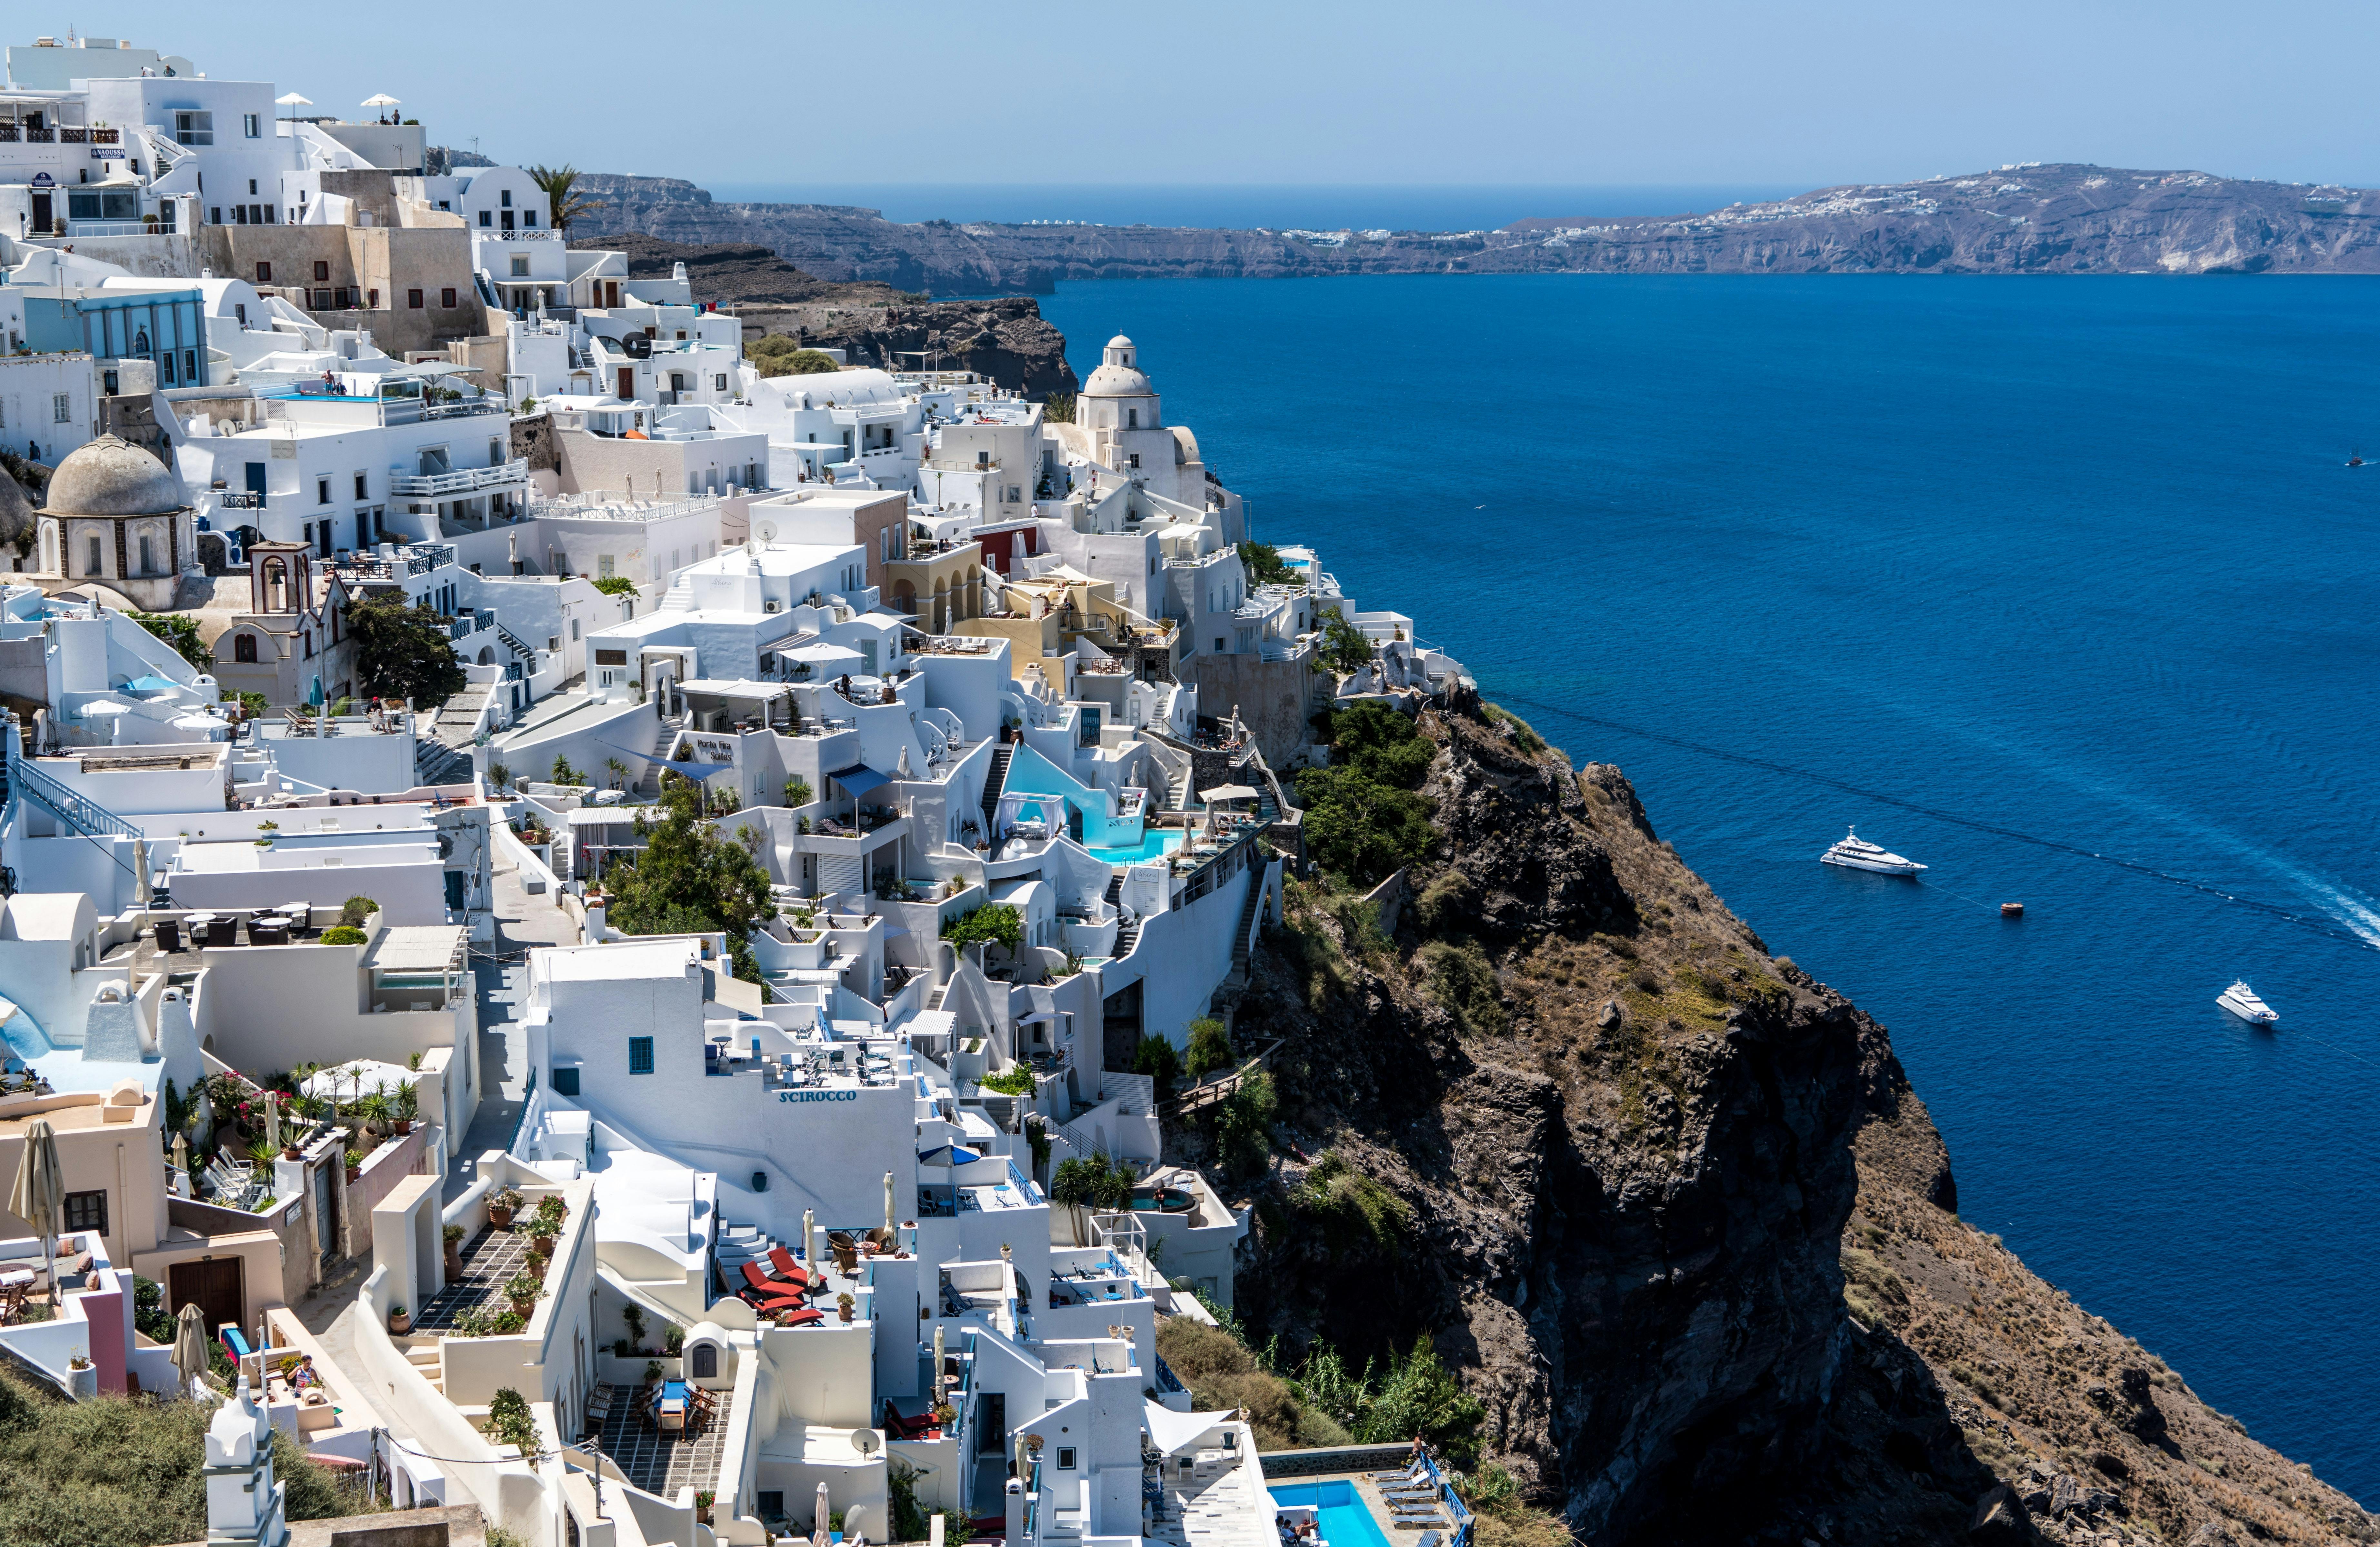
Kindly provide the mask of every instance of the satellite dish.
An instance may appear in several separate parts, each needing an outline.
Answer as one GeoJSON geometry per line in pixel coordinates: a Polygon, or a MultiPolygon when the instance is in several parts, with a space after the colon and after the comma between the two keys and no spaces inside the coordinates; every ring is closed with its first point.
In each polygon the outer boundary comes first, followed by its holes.
{"type": "Polygon", "coordinates": [[[777,527],[773,522],[763,521],[759,524],[756,530],[758,538],[764,543],[772,542],[777,535],[777,527]]]}
{"type": "Polygon", "coordinates": [[[874,1455],[881,1442],[873,1429],[861,1429],[851,1432],[850,1442],[855,1451],[864,1456],[874,1455]]]}

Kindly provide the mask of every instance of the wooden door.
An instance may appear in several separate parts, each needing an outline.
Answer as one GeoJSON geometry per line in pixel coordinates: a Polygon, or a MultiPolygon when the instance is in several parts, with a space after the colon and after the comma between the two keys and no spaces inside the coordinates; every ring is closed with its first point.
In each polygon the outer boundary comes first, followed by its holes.
{"type": "Polygon", "coordinates": [[[32,213],[30,234],[44,236],[50,235],[53,227],[53,199],[51,194],[44,192],[35,192],[30,195],[32,213]]]}
{"type": "Polygon", "coordinates": [[[618,371],[617,396],[624,402],[634,401],[636,397],[635,381],[635,371],[633,367],[619,367],[618,371]]]}
{"type": "Polygon", "coordinates": [[[244,1328],[243,1260],[234,1255],[207,1260],[175,1263],[169,1267],[167,1311],[176,1313],[184,1304],[198,1303],[204,1312],[210,1338],[225,1323],[244,1328]]]}

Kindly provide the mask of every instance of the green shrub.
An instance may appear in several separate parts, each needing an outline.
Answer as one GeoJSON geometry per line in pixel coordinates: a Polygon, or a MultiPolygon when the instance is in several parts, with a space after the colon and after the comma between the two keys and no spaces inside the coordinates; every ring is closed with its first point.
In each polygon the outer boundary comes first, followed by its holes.
{"type": "Polygon", "coordinates": [[[1335,1150],[1325,1151],[1309,1169],[1302,1184],[1292,1195],[1292,1205],[1315,1224],[1328,1251],[1334,1258],[1367,1245],[1393,1256],[1402,1254],[1403,1237],[1410,1219],[1410,1205],[1377,1181],[1350,1166],[1335,1150]]]}
{"type": "Polygon", "coordinates": [[[321,943],[334,945],[354,945],[366,943],[370,937],[360,928],[344,925],[336,925],[324,930],[321,937],[321,943]]]}
{"type": "Polygon", "coordinates": [[[1135,1049],[1132,1072],[1151,1078],[1155,1099],[1161,1102],[1169,1097],[1175,1082],[1183,1072],[1180,1057],[1167,1038],[1144,1033],[1135,1049]]]}
{"type": "Polygon", "coordinates": [[[1482,719],[1490,725],[1510,728],[1514,743],[1524,752],[1535,754],[1544,750],[1547,744],[1525,720],[1495,704],[1484,703],[1481,709],[1482,719]]]}
{"type": "Polygon", "coordinates": [[[943,921],[940,937],[949,941],[963,953],[966,947],[980,942],[998,943],[1013,955],[1022,949],[1023,936],[1021,914],[1014,905],[989,902],[955,918],[943,921]]]}
{"type": "Polygon", "coordinates": [[[1342,674],[1353,673],[1370,664],[1373,659],[1373,647],[1366,634],[1345,620],[1340,609],[1332,606],[1322,613],[1320,659],[1326,666],[1342,674]]]}
{"type": "Polygon", "coordinates": [[[1465,1032],[1498,1035],[1509,1027],[1500,998],[1495,971],[1483,951],[1475,945],[1459,945],[1435,940],[1425,944],[1420,954],[1428,971],[1428,985],[1432,996],[1465,1032]]]}
{"type": "Polygon", "coordinates": [[[361,927],[370,914],[380,912],[380,905],[368,896],[355,895],[346,900],[341,908],[340,924],[349,927],[361,927]]]}
{"type": "Polygon", "coordinates": [[[613,574],[597,577],[592,583],[595,589],[607,596],[635,596],[638,592],[638,587],[633,580],[624,575],[613,574]]]}
{"type": "Polygon", "coordinates": [[[1187,1072],[1195,1079],[1202,1079],[1210,1072],[1230,1068],[1234,1060],[1233,1047],[1226,1027],[1220,1020],[1201,1017],[1191,1024],[1186,1060],[1187,1072]]]}
{"type": "Polygon", "coordinates": [[[1305,827],[1309,855],[1330,871],[1364,886],[1371,886],[1429,853],[1437,836],[1430,824],[1431,804],[1425,797],[1370,778],[1360,767],[1336,767],[1303,769],[1297,777],[1299,799],[1305,808],[1305,827]]]}
{"type": "Polygon", "coordinates": [[[812,788],[805,779],[797,775],[788,779],[783,785],[784,804],[789,807],[799,807],[811,804],[815,797],[812,788]]]}
{"type": "Polygon", "coordinates": [[[1135,1178],[1128,1164],[1117,1161],[1103,1154],[1068,1159],[1058,1166],[1049,1191],[1052,1201],[1076,1206],[1111,1212],[1129,1209],[1135,1178]]]}
{"type": "Polygon", "coordinates": [[[999,1094],[1018,1096],[1030,1094],[1035,1087],[1035,1078],[1031,1070],[1024,1064],[1015,1064],[1007,1070],[984,1076],[979,1082],[981,1089],[999,1094]]]}
{"type": "Polygon", "coordinates": [[[1293,584],[1300,578],[1297,573],[1281,561],[1277,548],[1272,545],[1243,540],[1237,546],[1237,552],[1245,566],[1252,585],[1293,584]]]}
{"type": "Polygon", "coordinates": [[[1243,1077],[1231,1095],[1224,1099],[1217,1121],[1218,1146],[1225,1169],[1243,1177],[1262,1173],[1269,1161],[1271,1127],[1278,1115],[1278,1096],[1270,1074],[1259,1069],[1243,1077]]]}

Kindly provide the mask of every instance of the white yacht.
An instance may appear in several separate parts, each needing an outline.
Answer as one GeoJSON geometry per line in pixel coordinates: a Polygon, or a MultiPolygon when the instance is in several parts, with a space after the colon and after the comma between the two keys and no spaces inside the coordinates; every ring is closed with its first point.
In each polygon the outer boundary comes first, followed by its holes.
{"type": "Polygon", "coordinates": [[[1888,875],[1912,876],[1926,869],[1925,865],[1888,852],[1875,844],[1857,839],[1854,826],[1844,840],[1839,840],[1820,856],[1823,863],[1888,875]]]}
{"type": "Polygon", "coordinates": [[[2216,1001],[2219,1007],[2252,1023],[2267,1024],[2277,1021],[2277,1014],[2249,987],[2243,980],[2238,980],[2219,996],[2216,1001]]]}

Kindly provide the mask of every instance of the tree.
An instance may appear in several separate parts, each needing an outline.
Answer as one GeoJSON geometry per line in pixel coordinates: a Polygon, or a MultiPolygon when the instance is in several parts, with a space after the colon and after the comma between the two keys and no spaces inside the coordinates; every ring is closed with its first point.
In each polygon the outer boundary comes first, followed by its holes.
{"type": "Polygon", "coordinates": [[[1281,562],[1276,546],[1244,539],[1237,546],[1238,554],[1246,569],[1251,583],[1257,585],[1297,583],[1301,578],[1298,573],[1281,562]]]}
{"type": "Polygon", "coordinates": [[[750,933],[771,916],[774,909],[768,875],[754,857],[703,819],[703,792],[699,785],[674,776],[665,778],[660,804],[664,816],[656,824],[639,815],[637,830],[647,845],[634,859],[618,863],[605,878],[613,896],[607,922],[628,934],[726,933],[729,937],[736,977],[758,982],[759,973],[748,944],[750,933]]]}
{"type": "Polygon", "coordinates": [[[793,336],[782,334],[765,334],[747,346],[745,354],[764,378],[823,373],[841,370],[842,367],[826,352],[805,346],[793,336]]]}
{"type": "Polygon", "coordinates": [[[1180,1058],[1176,1051],[1166,1038],[1144,1033],[1136,1045],[1132,1072],[1151,1078],[1155,1099],[1161,1102],[1170,1096],[1174,1082],[1182,1072],[1180,1058]]]}
{"type": "Polygon", "coordinates": [[[1368,637],[1346,620],[1338,607],[1325,610],[1321,619],[1322,646],[1321,656],[1325,664],[1342,674],[1353,673],[1370,664],[1374,652],[1368,637]]]}
{"type": "Polygon", "coordinates": [[[577,217],[600,208],[600,200],[575,196],[575,186],[581,175],[574,166],[566,164],[555,169],[535,164],[525,169],[535,184],[548,197],[550,227],[557,232],[566,231],[577,217]]]}
{"type": "Polygon", "coordinates": [[[1378,781],[1355,767],[1304,769],[1298,776],[1299,799],[1305,807],[1305,826],[1309,854],[1328,869],[1361,885],[1371,886],[1427,853],[1437,837],[1429,823],[1431,804],[1424,796],[1378,781]]]}
{"type": "Polygon", "coordinates": [[[135,611],[132,617],[151,633],[167,644],[188,663],[200,671],[212,671],[213,663],[211,651],[200,640],[198,623],[194,616],[180,613],[156,614],[135,611]]]}
{"type": "Polygon", "coordinates": [[[978,942],[998,943],[1013,955],[1021,950],[1023,937],[1021,914],[1013,904],[994,903],[980,906],[954,919],[944,921],[940,935],[963,954],[966,947],[978,942]]]}
{"type": "Polygon", "coordinates": [[[1194,1079],[1203,1079],[1208,1073],[1231,1066],[1234,1057],[1232,1045],[1226,1028],[1221,1021],[1210,1018],[1201,1018],[1191,1024],[1186,1060],[1188,1071],[1194,1079]]]}
{"type": "Polygon", "coordinates": [[[454,650],[451,635],[437,614],[393,597],[361,598],[349,603],[346,619],[353,644],[358,684],[364,694],[392,699],[411,698],[423,707],[442,704],[467,685],[468,678],[454,650]]]}
{"type": "Polygon", "coordinates": [[[1278,1096],[1270,1073],[1258,1069],[1244,1076],[1222,1104],[1217,1121],[1217,1140],[1220,1159],[1228,1171],[1242,1177],[1253,1177],[1265,1171],[1271,1148],[1270,1129],[1278,1115],[1278,1096]]]}

